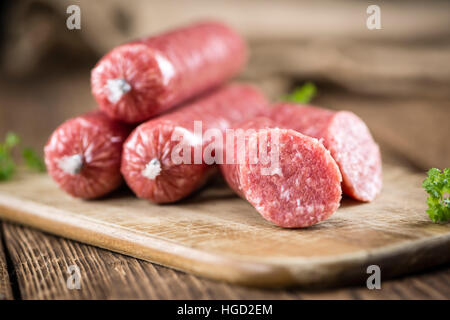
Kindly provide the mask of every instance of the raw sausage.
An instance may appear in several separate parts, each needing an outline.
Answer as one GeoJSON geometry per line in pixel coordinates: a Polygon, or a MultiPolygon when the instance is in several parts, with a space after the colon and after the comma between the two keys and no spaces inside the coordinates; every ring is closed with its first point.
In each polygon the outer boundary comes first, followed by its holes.
{"type": "Polygon", "coordinates": [[[148,121],[137,127],[132,133],[124,145],[121,171],[129,187],[135,192],[137,196],[158,203],[165,203],[177,201],[187,196],[203,184],[212,172],[214,166],[209,166],[215,161],[206,161],[202,153],[209,150],[211,155],[215,157],[215,150],[208,149],[216,139],[222,141],[222,136],[218,137],[202,138],[203,133],[212,128],[220,135],[234,124],[245,119],[249,119],[267,111],[267,101],[261,92],[252,86],[241,84],[231,84],[198,99],[176,111],[148,121]],[[195,132],[195,121],[201,125],[201,129],[195,132]],[[194,157],[200,150],[200,157],[194,157]]]}
{"type": "Polygon", "coordinates": [[[264,218],[278,226],[290,228],[308,227],[326,219],[338,209],[341,197],[341,175],[337,165],[329,152],[317,139],[306,136],[290,129],[279,129],[269,118],[262,117],[240,124],[237,129],[245,130],[245,145],[239,145],[236,137],[234,146],[226,145],[225,152],[225,158],[232,148],[235,159],[234,164],[228,161],[224,164],[219,166],[222,173],[229,186],[239,195],[249,201],[264,218]],[[269,161],[264,161],[263,153],[269,161]],[[239,152],[242,158],[239,162],[239,152]],[[270,153],[274,152],[275,157],[270,153]]]}
{"type": "Polygon", "coordinates": [[[201,22],[157,36],[146,38],[116,47],[98,62],[97,66],[92,70],[91,79],[92,92],[101,109],[111,117],[129,123],[135,123],[144,121],[169,109],[177,104],[206,90],[219,85],[238,73],[243,67],[246,61],[247,53],[246,45],[241,37],[226,25],[216,22],[201,22]]]}
{"type": "Polygon", "coordinates": [[[320,108],[281,103],[270,110],[270,117],[281,127],[293,129],[306,135],[320,139],[336,161],[340,169],[343,179],[343,192],[358,200],[367,202],[374,200],[381,190],[382,184],[382,167],[380,151],[364,122],[352,112],[344,111],[336,112],[320,108]]]}
{"type": "Polygon", "coordinates": [[[90,199],[100,197],[117,188],[122,182],[120,171],[121,154],[123,143],[131,130],[127,126],[112,120],[98,110],[66,121],[54,131],[44,149],[46,166],[50,175],[64,191],[75,197],[90,199]]]}

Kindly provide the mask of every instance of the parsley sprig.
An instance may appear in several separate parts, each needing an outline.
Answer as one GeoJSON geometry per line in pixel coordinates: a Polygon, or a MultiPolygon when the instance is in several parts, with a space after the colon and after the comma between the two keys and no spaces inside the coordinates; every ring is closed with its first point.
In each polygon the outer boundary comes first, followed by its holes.
{"type": "MultiPolygon", "coordinates": [[[[20,139],[18,135],[12,132],[7,133],[4,143],[0,143],[0,181],[3,181],[11,179],[15,172],[17,166],[14,160],[13,156],[13,152],[16,147],[20,144],[20,139]]],[[[30,169],[41,172],[45,172],[45,166],[43,160],[39,157],[35,151],[30,148],[25,148],[22,153],[23,158],[26,166],[30,169]]]]}
{"type": "Polygon", "coordinates": [[[31,169],[40,172],[45,172],[46,170],[45,164],[41,158],[33,149],[28,147],[23,150],[22,154],[23,158],[25,161],[26,166],[31,169]]]}
{"type": "Polygon", "coordinates": [[[317,93],[317,89],[313,82],[309,82],[304,83],[301,87],[297,88],[291,93],[283,97],[283,101],[296,103],[305,104],[309,103],[316,95],[317,93]]]}
{"type": "Polygon", "coordinates": [[[433,168],[428,171],[428,176],[423,182],[422,186],[430,196],[427,199],[427,203],[429,207],[427,210],[428,215],[433,222],[444,222],[450,220],[450,168],[444,169],[442,173],[438,168],[433,168]]]}
{"type": "Polygon", "coordinates": [[[0,181],[2,181],[10,179],[14,173],[16,168],[12,155],[12,149],[20,143],[20,139],[16,134],[9,132],[6,136],[4,143],[0,144],[0,181]]]}

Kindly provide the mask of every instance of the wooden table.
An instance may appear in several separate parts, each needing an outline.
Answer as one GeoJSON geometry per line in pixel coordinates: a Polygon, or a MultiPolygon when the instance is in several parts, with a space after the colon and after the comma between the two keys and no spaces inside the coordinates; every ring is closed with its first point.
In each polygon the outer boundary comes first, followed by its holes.
{"type": "Polygon", "coordinates": [[[450,266],[445,266],[428,272],[397,279],[382,281],[382,290],[369,290],[364,286],[320,290],[286,289],[266,290],[236,286],[204,279],[133,258],[47,234],[28,228],[5,222],[0,222],[0,299],[7,299],[446,299],[450,298],[450,266]],[[66,283],[68,277],[67,266],[76,264],[87,273],[81,275],[81,290],[68,290],[66,283]]]}

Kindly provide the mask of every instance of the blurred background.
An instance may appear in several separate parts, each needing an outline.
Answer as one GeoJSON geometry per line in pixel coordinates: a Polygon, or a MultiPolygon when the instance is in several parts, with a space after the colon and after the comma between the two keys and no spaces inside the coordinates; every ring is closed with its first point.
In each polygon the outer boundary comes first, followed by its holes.
{"type": "Polygon", "coordinates": [[[37,0],[2,1],[0,7],[0,139],[9,131],[18,132],[24,144],[32,146],[42,154],[42,149],[50,133],[64,120],[96,107],[90,92],[90,71],[100,57],[117,45],[139,37],[149,35],[199,19],[216,18],[231,24],[248,40],[251,50],[249,65],[238,79],[258,84],[273,101],[306,81],[314,81],[320,93],[313,103],[327,108],[352,110],[364,119],[381,147],[385,162],[401,164],[422,171],[431,167],[450,167],[450,30],[450,1],[370,1],[228,0],[224,1],[202,0],[127,1],[111,0],[95,1],[37,0]],[[381,10],[381,30],[370,30],[366,27],[367,7],[371,4],[378,4],[381,10]],[[67,6],[77,4],[81,10],[81,30],[69,30],[66,26],[67,6]]]}

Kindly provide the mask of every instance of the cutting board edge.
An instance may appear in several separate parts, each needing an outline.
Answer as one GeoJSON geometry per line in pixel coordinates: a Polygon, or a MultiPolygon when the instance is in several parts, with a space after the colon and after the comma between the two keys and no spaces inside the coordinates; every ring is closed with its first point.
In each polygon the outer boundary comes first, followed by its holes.
{"type": "Polygon", "coordinates": [[[368,251],[364,250],[353,253],[323,258],[310,258],[288,259],[290,263],[272,263],[256,260],[252,262],[231,256],[225,257],[195,249],[124,228],[112,227],[105,223],[101,229],[94,225],[102,222],[95,219],[95,223],[73,214],[68,215],[58,209],[31,201],[0,195],[0,217],[47,232],[64,237],[172,268],[217,280],[257,287],[277,287],[296,286],[321,287],[354,283],[368,276],[365,269],[360,267],[375,264],[381,265],[383,274],[391,277],[405,272],[395,269],[395,261],[406,261],[411,272],[450,261],[450,256],[443,250],[444,244],[450,244],[450,234],[439,235],[423,240],[411,241],[368,251]],[[127,248],[131,246],[136,253],[131,254],[127,248]],[[417,256],[423,256],[429,258],[417,260],[417,256]],[[76,220],[83,222],[81,228],[79,222],[75,224],[76,220]],[[121,229],[121,238],[116,232],[121,229]],[[433,259],[428,257],[431,252],[433,259]]]}
{"type": "MultiPolygon", "coordinates": [[[[136,232],[125,228],[120,229],[129,237],[117,237],[119,228],[112,228],[106,224],[99,228],[94,225],[89,219],[81,219],[75,215],[70,215],[52,207],[30,201],[20,200],[10,197],[6,197],[0,194],[0,218],[17,223],[35,228],[48,233],[113,251],[178,270],[217,280],[246,285],[267,287],[276,286],[284,286],[292,283],[292,277],[286,269],[280,266],[263,263],[252,263],[228,257],[224,257],[184,246],[149,235],[143,236],[136,232]],[[127,247],[132,246],[135,253],[131,254],[127,247]],[[81,228],[79,223],[73,223],[77,220],[83,222],[81,228]]],[[[101,222],[96,220],[96,224],[101,222]]]]}

